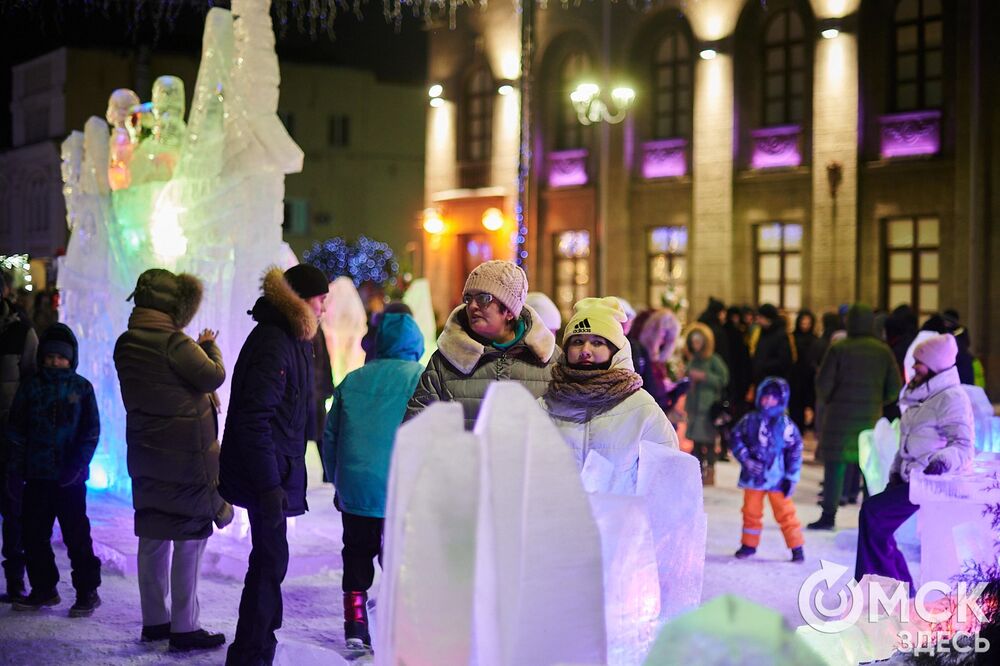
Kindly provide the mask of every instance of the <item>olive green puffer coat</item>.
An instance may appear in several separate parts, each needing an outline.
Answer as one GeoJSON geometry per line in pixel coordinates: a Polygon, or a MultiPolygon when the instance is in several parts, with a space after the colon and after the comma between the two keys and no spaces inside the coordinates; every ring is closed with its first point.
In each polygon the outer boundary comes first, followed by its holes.
{"type": "Polygon", "coordinates": [[[536,398],[544,394],[551,378],[551,367],[561,355],[553,334],[547,329],[537,313],[529,306],[524,306],[521,317],[526,326],[523,338],[507,350],[484,346],[470,335],[464,306],[459,306],[451,313],[437,342],[439,348],[432,356],[408,404],[405,420],[412,418],[431,403],[437,401],[458,401],[463,407],[466,430],[472,430],[489,382],[508,380],[521,382],[536,398]]]}
{"type": "Polygon", "coordinates": [[[175,309],[161,300],[166,292],[179,299],[200,299],[200,289],[178,288],[176,282],[190,277],[169,274],[156,276],[157,282],[173,283],[174,289],[158,289],[160,301],[137,289],[135,307],[129,321],[129,328],[117,341],[114,356],[127,415],[126,437],[128,470],[132,480],[136,536],[165,540],[205,539],[212,534],[212,521],[225,504],[217,490],[219,471],[219,447],[215,391],[226,379],[220,348],[213,342],[198,344],[180,329],[189,322],[177,317],[193,316],[198,301],[175,309]],[[171,314],[139,304],[150,304],[170,310],[171,314]]]}

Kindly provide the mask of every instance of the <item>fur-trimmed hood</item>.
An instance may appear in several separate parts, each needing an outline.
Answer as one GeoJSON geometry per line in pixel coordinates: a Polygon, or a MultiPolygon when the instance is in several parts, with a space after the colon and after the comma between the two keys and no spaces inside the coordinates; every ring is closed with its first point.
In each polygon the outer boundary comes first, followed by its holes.
{"type": "Polygon", "coordinates": [[[254,319],[261,323],[272,323],[285,326],[297,339],[304,341],[312,340],[316,335],[319,324],[318,319],[306,301],[300,297],[288,283],[279,267],[271,267],[266,272],[262,281],[262,295],[250,312],[254,319]]]}
{"type": "Polygon", "coordinates": [[[700,322],[696,322],[689,327],[685,334],[685,350],[691,357],[695,355],[690,346],[690,338],[693,333],[700,333],[706,340],[701,352],[697,356],[701,358],[708,359],[714,354],[715,346],[715,339],[712,330],[705,324],[700,322]]]}
{"type": "MultiPolygon", "coordinates": [[[[486,346],[474,339],[469,332],[464,305],[460,305],[452,311],[437,342],[439,352],[460,372],[467,375],[473,372],[480,360],[487,350],[486,346]]],[[[545,325],[536,311],[526,304],[520,317],[526,324],[524,338],[517,344],[526,346],[538,360],[540,365],[548,364],[557,350],[555,336],[545,325]]]]}
{"type": "Polygon", "coordinates": [[[203,296],[203,285],[198,277],[187,273],[175,274],[165,269],[155,268],[143,272],[139,277],[132,297],[137,308],[149,308],[169,315],[178,329],[183,329],[192,321],[198,310],[203,296]]]}

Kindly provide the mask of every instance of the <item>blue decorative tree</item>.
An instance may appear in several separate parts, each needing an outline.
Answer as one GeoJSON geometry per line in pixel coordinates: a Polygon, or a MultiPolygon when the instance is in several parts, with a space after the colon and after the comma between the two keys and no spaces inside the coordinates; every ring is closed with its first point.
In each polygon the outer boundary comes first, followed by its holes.
{"type": "Polygon", "coordinates": [[[342,276],[349,276],[357,288],[367,281],[381,287],[396,285],[399,266],[392,249],[387,243],[374,240],[362,235],[352,244],[339,237],[329,239],[321,243],[315,243],[311,249],[306,251],[303,256],[304,261],[322,269],[330,281],[342,276]]]}

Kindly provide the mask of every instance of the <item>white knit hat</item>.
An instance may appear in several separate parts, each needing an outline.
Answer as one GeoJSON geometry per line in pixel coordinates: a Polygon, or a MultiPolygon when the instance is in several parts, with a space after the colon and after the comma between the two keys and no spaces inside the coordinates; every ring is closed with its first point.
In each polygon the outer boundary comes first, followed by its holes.
{"type": "Polygon", "coordinates": [[[563,334],[563,341],[564,347],[571,336],[580,334],[587,335],[596,335],[604,338],[620,350],[627,344],[622,325],[627,319],[619,299],[612,297],[586,298],[581,300],[574,305],[574,314],[567,324],[563,334]]]}
{"type": "Polygon", "coordinates": [[[561,314],[558,308],[550,298],[542,292],[529,292],[526,301],[526,305],[530,306],[540,317],[546,328],[552,331],[556,331],[561,327],[562,323],[561,314]]]}
{"type": "Polygon", "coordinates": [[[527,278],[523,270],[513,262],[502,260],[490,260],[479,265],[470,272],[464,287],[463,295],[473,291],[488,293],[492,295],[507,307],[517,317],[519,318],[527,297],[527,278]]]}
{"type": "Polygon", "coordinates": [[[958,351],[957,343],[953,335],[946,333],[933,336],[924,340],[914,349],[913,356],[915,360],[922,363],[933,372],[939,373],[955,365],[958,351]]]}

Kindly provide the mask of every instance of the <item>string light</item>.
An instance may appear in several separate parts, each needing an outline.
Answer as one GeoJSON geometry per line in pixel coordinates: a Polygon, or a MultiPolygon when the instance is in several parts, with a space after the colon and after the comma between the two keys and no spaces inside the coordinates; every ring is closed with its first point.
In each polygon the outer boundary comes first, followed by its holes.
{"type": "Polygon", "coordinates": [[[312,248],[304,253],[303,260],[323,271],[331,282],[339,276],[349,276],[357,287],[368,281],[381,286],[396,285],[399,265],[391,248],[387,243],[374,240],[362,235],[352,244],[339,237],[329,239],[321,243],[315,243],[312,248]]]}

